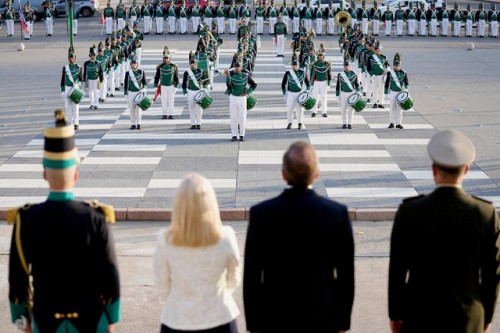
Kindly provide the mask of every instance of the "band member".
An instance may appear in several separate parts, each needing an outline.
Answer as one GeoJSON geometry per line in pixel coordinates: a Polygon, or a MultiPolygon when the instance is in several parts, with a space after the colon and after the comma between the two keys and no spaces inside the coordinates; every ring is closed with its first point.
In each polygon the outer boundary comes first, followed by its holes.
{"type": "Polygon", "coordinates": [[[388,3],[387,8],[383,15],[383,19],[385,26],[385,34],[386,36],[390,36],[391,34],[392,26],[394,19],[394,15],[390,9],[390,7],[388,3]]]}
{"type": "Polygon", "coordinates": [[[110,1],[107,2],[107,6],[104,10],[104,14],[103,12],[106,28],[106,33],[107,35],[111,35],[113,33],[114,17],[114,11],[111,7],[111,5],[110,1]]]}
{"type": "Polygon", "coordinates": [[[352,119],[354,111],[352,107],[348,102],[349,96],[356,92],[360,95],[360,87],[358,81],[357,76],[355,72],[350,70],[349,58],[345,56],[344,61],[344,71],[339,73],[337,79],[336,92],[337,100],[341,110],[342,128],[345,129],[352,129],[352,119]]]}
{"type": "Polygon", "coordinates": [[[89,56],[90,60],[86,61],[83,66],[84,72],[83,71],[84,82],[86,83],[86,87],[88,91],[90,103],[90,109],[98,109],[99,103],[99,92],[100,84],[103,80],[103,75],[102,68],[96,60],[95,45],[90,49],[89,56]]]}
{"type": "Polygon", "coordinates": [[[427,20],[429,27],[429,32],[430,36],[435,37],[437,36],[437,12],[435,8],[435,4],[431,4],[431,6],[428,10],[426,14],[427,20]]]}
{"type": "Polygon", "coordinates": [[[307,31],[311,31],[312,27],[312,21],[314,17],[314,10],[311,6],[310,1],[307,1],[307,5],[306,6],[303,10],[301,16],[303,18],[303,22],[304,26],[307,31]]]}
{"type": "Polygon", "coordinates": [[[239,132],[239,141],[245,141],[247,110],[247,96],[251,94],[256,89],[257,85],[253,80],[248,72],[242,71],[241,64],[239,61],[235,61],[233,69],[224,71],[227,77],[226,81],[227,89],[226,94],[229,94],[230,108],[230,114],[232,141],[238,141],[238,130],[239,132]]]}
{"type": "Polygon", "coordinates": [[[243,36],[245,36],[250,27],[248,25],[247,19],[244,15],[241,20],[241,24],[239,28],[238,29],[237,37],[239,41],[243,36]]]}
{"type": "Polygon", "coordinates": [[[281,17],[282,15],[282,20],[285,25],[287,26],[287,30],[290,25],[290,11],[289,7],[286,4],[286,0],[283,0],[283,4],[281,8],[279,10],[281,17]]]}
{"type": "Polygon", "coordinates": [[[291,129],[293,121],[293,114],[295,113],[297,118],[299,130],[305,128],[303,120],[303,107],[297,102],[297,98],[302,91],[304,84],[307,90],[309,90],[309,82],[304,68],[299,68],[299,64],[297,59],[295,56],[292,61],[292,70],[287,70],[283,78],[281,88],[286,99],[287,109],[287,118],[288,122],[287,129],[291,129]]]}
{"type": "Polygon", "coordinates": [[[389,99],[390,104],[390,108],[389,113],[390,123],[388,128],[395,128],[403,129],[402,122],[402,110],[396,98],[399,93],[403,91],[408,91],[408,80],[407,73],[401,69],[401,61],[399,53],[396,53],[393,63],[393,67],[390,71],[386,78],[384,92],[386,99],[389,99]]]}
{"type": "Polygon", "coordinates": [[[141,12],[140,13],[140,9],[136,2],[136,0],[133,0],[132,5],[129,9],[128,13],[129,23],[130,26],[134,26],[135,23],[140,16],[141,12]]]}
{"type": "MultiPolygon", "coordinates": [[[[115,82],[115,69],[118,65],[118,59],[114,49],[111,49],[112,43],[107,36],[105,43],[105,47],[104,54],[108,62],[107,81],[107,86],[106,84],[108,90],[103,93],[111,97],[114,97],[115,87],[116,89],[115,82]]],[[[102,99],[106,99],[103,96],[102,99]]],[[[100,101],[104,103],[104,100],[100,101]]]]}
{"type": "Polygon", "coordinates": [[[132,45],[132,52],[136,54],[138,61],[139,66],[141,66],[142,50],[142,42],[144,39],[144,34],[139,30],[139,26],[137,20],[135,23],[134,21],[133,32],[133,37],[134,37],[132,45]]]}
{"type": "Polygon", "coordinates": [[[404,23],[405,17],[405,13],[403,9],[402,10],[402,5],[400,2],[398,5],[398,8],[395,13],[396,29],[396,33],[397,37],[401,37],[403,33],[404,23]]]}
{"type": "Polygon", "coordinates": [[[361,30],[364,35],[366,35],[368,32],[368,22],[370,17],[369,12],[366,8],[366,1],[364,0],[362,1],[361,16],[361,30]]]}
{"type": "Polygon", "coordinates": [[[201,130],[201,123],[203,114],[203,110],[200,105],[195,102],[194,98],[198,92],[202,89],[206,89],[208,84],[209,79],[202,70],[197,67],[197,62],[196,58],[194,54],[190,53],[189,58],[190,68],[184,72],[182,85],[183,93],[187,98],[190,114],[190,122],[191,126],[190,129],[195,130],[201,130]]]}
{"type": "Polygon", "coordinates": [[[467,4],[467,8],[466,12],[464,16],[465,16],[466,23],[465,24],[465,33],[466,37],[472,37],[472,31],[474,19],[474,14],[472,10],[471,9],[471,4],[467,4]]]}
{"type": "MultiPolygon", "coordinates": [[[[217,22],[218,30],[219,34],[223,34],[225,29],[226,10],[224,6],[224,1],[220,1],[216,11],[217,22]]],[[[234,7],[234,2],[233,0],[232,6],[233,6],[235,11],[237,12],[237,10],[235,6],[234,7]]]]}
{"type": "Polygon", "coordinates": [[[357,15],[356,3],[355,1],[351,1],[350,7],[347,10],[348,12],[351,16],[351,22],[350,27],[353,28],[358,24],[357,15]]]}
{"type": "Polygon", "coordinates": [[[334,7],[333,6],[333,1],[331,0],[329,2],[329,6],[325,9],[324,16],[326,19],[327,25],[326,23],[327,33],[329,35],[334,35],[335,27],[335,14],[336,12],[334,7]]]}
{"type": "Polygon", "coordinates": [[[238,15],[240,18],[243,17],[247,17],[247,18],[250,22],[251,16],[250,9],[247,4],[246,0],[242,0],[242,6],[239,8],[238,15]]]}
{"type": "Polygon", "coordinates": [[[413,8],[413,4],[411,1],[409,5],[409,9],[407,12],[408,32],[409,37],[410,36],[414,36],[416,31],[416,16],[415,11],[413,8]]]}
{"type": "Polygon", "coordinates": [[[62,70],[61,84],[60,85],[62,96],[65,106],[66,113],[69,118],[69,122],[74,125],[74,129],[78,131],[79,123],[79,103],[75,103],[74,101],[69,98],[69,93],[72,88],[78,88],[83,80],[83,74],[82,69],[76,62],[76,54],[73,47],[70,47],[68,53],[68,65],[64,66],[62,70]]]}
{"type": "Polygon", "coordinates": [[[30,7],[30,6],[29,2],[27,2],[24,7],[24,11],[23,14],[27,25],[26,30],[23,27],[22,31],[24,40],[29,40],[32,34],[32,28],[33,30],[32,23],[32,17],[33,13],[30,7]]]}
{"type": "Polygon", "coordinates": [[[98,53],[96,59],[101,69],[102,73],[102,82],[99,91],[99,102],[104,102],[107,96],[108,86],[108,79],[110,71],[111,64],[109,59],[108,58],[104,53],[103,45],[101,41],[98,45],[98,53]]]}
{"type": "Polygon", "coordinates": [[[44,130],[43,177],[48,182],[49,192],[46,202],[36,204],[29,204],[10,210],[7,214],[7,222],[14,225],[9,262],[9,299],[12,320],[22,332],[113,332],[115,323],[119,321],[121,305],[118,269],[111,229],[106,223],[115,223],[115,216],[113,207],[94,201],[81,202],[74,199],[73,189],[78,179],[78,165],[80,161],[74,138],[75,132],[72,125],[67,126],[63,110],[56,110],[56,118],[55,127],[49,127],[44,130]]]}
{"type": "Polygon", "coordinates": [[[122,0],[119,0],[119,3],[116,8],[115,13],[115,19],[117,22],[117,29],[120,30],[124,28],[125,26],[126,12],[126,8],[123,3],[122,0]]]}
{"type": "Polygon", "coordinates": [[[446,9],[446,2],[443,2],[442,8],[440,12],[441,16],[440,24],[441,28],[441,36],[446,37],[448,36],[448,29],[450,12],[446,9]]]}
{"type": "Polygon", "coordinates": [[[257,25],[257,33],[258,35],[262,35],[263,33],[264,22],[264,18],[266,10],[263,6],[262,3],[262,1],[259,1],[259,6],[256,10],[255,17],[257,25]]]}
{"type": "Polygon", "coordinates": [[[202,9],[201,8],[198,0],[195,0],[194,4],[191,8],[189,15],[191,19],[192,28],[193,34],[197,34],[198,28],[200,24],[200,18],[202,9]]]}
{"type": "Polygon", "coordinates": [[[282,21],[282,18],[280,14],[278,17],[278,21],[275,25],[274,29],[275,33],[275,39],[276,51],[277,57],[284,57],[284,48],[285,42],[287,35],[287,28],[286,24],[282,21]]]}
{"type": "Polygon", "coordinates": [[[498,33],[498,20],[499,14],[496,10],[496,6],[495,4],[491,4],[491,9],[488,13],[488,20],[490,27],[490,37],[492,37],[496,38],[498,33]]]}
{"type": "Polygon", "coordinates": [[[482,38],[485,36],[486,22],[487,14],[484,10],[483,2],[479,4],[479,9],[475,14],[475,20],[477,23],[477,35],[482,38]]]}
{"type": "MultiPolygon", "coordinates": [[[[230,7],[229,6],[226,12],[226,16],[229,22],[229,29],[231,34],[235,34],[236,32],[236,23],[239,18],[238,8],[235,6],[235,2],[233,1],[230,7]]],[[[224,30],[219,28],[219,32],[224,30]]]]}
{"type": "Polygon", "coordinates": [[[163,53],[163,63],[157,66],[154,82],[154,88],[158,87],[161,96],[162,112],[163,114],[161,119],[174,119],[173,115],[175,98],[175,94],[179,83],[178,72],[178,65],[171,63],[171,54],[166,46],[163,53]]]}
{"type": "Polygon", "coordinates": [[[166,16],[168,24],[168,30],[169,34],[174,34],[176,31],[176,26],[177,16],[175,2],[172,0],[168,6],[169,7],[165,9],[164,14],[166,16]]]}
{"type": "Polygon", "coordinates": [[[143,19],[143,28],[144,34],[148,35],[152,29],[152,17],[155,13],[155,12],[152,6],[149,2],[149,0],[145,0],[144,4],[141,8],[141,16],[143,19]]]}
{"type": "Polygon", "coordinates": [[[321,102],[322,117],[327,117],[327,92],[331,84],[331,63],[326,61],[325,60],[325,50],[322,43],[319,49],[317,62],[312,67],[311,81],[312,89],[312,96],[317,100],[312,110],[312,117],[315,117],[318,109],[319,102],[321,102]]]}
{"type": "Polygon", "coordinates": [[[156,34],[162,34],[163,32],[163,27],[164,13],[163,6],[161,3],[161,1],[159,1],[156,7],[154,16],[155,18],[155,22],[156,34]]]}
{"type": "Polygon", "coordinates": [[[206,8],[205,6],[204,13],[204,17],[205,25],[209,27],[209,28],[212,27],[213,18],[216,17],[216,7],[215,9],[212,5],[213,2],[211,0],[206,8]]]}
{"type": "Polygon", "coordinates": [[[130,114],[131,125],[130,129],[132,130],[136,129],[141,131],[142,109],[135,104],[135,98],[140,92],[145,90],[147,84],[145,72],[138,68],[137,58],[133,56],[130,63],[130,67],[125,75],[124,94],[128,102],[128,107],[130,114]]]}
{"type": "Polygon", "coordinates": [[[367,70],[370,77],[372,87],[373,99],[374,103],[373,108],[385,108],[382,104],[384,83],[383,80],[383,76],[386,72],[389,65],[387,59],[385,55],[381,54],[380,46],[376,45],[374,48],[374,52],[368,60],[367,63],[367,70]]]}
{"type": "Polygon", "coordinates": [[[294,0],[294,6],[291,10],[292,13],[291,14],[293,22],[293,33],[299,33],[301,11],[298,9],[297,0],[294,0]]]}
{"type": "Polygon", "coordinates": [[[451,17],[453,30],[453,36],[455,37],[459,37],[461,28],[462,21],[463,17],[462,16],[463,14],[459,7],[458,3],[455,3],[454,6],[451,17]]]}
{"type": "Polygon", "coordinates": [[[50,2],[45,11],[46,34],[46,36],[52,36],[53,33],[54,21],[55,14],[54,9],[52,2],[50,2]]]}
{"type": "Polygon", "coordinates": [[[277,17],[279,12],[274,3],[274,0],[271,0],[271,6],[267,8],[266,14],[269,24],[269,34],[274,35],[274,25],[275,25],[277,21],[277,17]]]}

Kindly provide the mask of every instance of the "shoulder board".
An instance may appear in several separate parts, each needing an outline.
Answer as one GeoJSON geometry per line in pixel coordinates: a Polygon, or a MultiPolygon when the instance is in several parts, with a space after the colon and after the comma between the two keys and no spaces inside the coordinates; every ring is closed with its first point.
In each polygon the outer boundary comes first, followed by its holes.
{"type": "Polygon", "coordinates": [[[87,201],[82,202],[92,208],[99,208],[104,215],[105,217],[106,222],[111,223],[111,224],[115,223],[115,214],[114,207],[110,205],[104,204],[95,200],[85,200],[87,201]]]}
{"type": "Polygon", "coordinates": [[[493,204],[493,202],[477,196],[473,195],[470,195],[475,199],[489,204],[493,204]]]}
{"type": "Polygon", "coordinates": [[[403,199],[403,202],[408,202],[416,199],[421,198],[425,196],[426,195],[422,194],[417,196],[416,196],[403,199]]]}
{"type": "Polygon", "coordinates": [[[19,213],[21,211],[26,211],[30,209],[32,205],[33,204],[25,204],[25,205],[20,207],[14,208],[7,210],[6,216],[6,220],[8,224],[15,224],[19,213]]]}
{"type": "Polygon", "coordinates": [[[156,66],[157,71],[160,67],[162,67],[163,64],[160,64],[156,66]]]}

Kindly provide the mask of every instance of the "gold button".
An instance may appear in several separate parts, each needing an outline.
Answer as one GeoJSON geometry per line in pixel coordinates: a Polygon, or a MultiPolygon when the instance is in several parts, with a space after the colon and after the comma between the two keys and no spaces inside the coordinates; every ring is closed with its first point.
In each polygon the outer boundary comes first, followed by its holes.
{"type": "Polygon", "coordinates": [[[72,318],[72,314],[70,313],[69,313],[66,315],[68,319],[71,319],[72,318]]]}
{"type": "Polygon", "coordinates": [[[79,317],[79,314],[75,312],[73,314],[73,318],[75,318],[75,319],[79,317]]]}
{"type": "Polygon", "coordinates": [[[55,313],[54,317],[57,319],[61,319],[65,318],[65,315],[64,314],[56,313],[55,313]]]}

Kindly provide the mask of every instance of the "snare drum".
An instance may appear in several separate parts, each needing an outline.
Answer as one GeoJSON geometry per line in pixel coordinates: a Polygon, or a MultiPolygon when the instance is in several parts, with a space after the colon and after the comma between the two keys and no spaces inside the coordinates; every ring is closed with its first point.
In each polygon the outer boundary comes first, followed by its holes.
{"type": "Polygon", "coordinates": [[[247,111],[252,109],[256,104],[257,103],[257,99],[251,94],[248,94],[247,97],[247,111]]]}
{"type": "Polygon", "coordinates": [[[303,106],[305,110],[309,110],[313,108],[316,103],[316,99],[311,96],[311,93],[307,92],[301,92],[297,97],[297,103],[298,103],[303,106]]]}
{"type": "Polygon", "coordinates": [[[414,104],[414,100],[411,97],[408,92],[404,91],[396,95],[396,100],[400,106],[402,110],[408,110],[412,108],[414,104]]]}
{"type": "Polygon", "coordinates": [[[200,90],[194,97],[194,101],[202,108],[207,108],[212,104],[213,100],[213,98],[204,90],[200,90]]]}
{"type": "Polygon", "coordinates": [[[364,109],[366,105],[366,101],[364,100],[362,96],[356,93],[352,93],[348,98],[348,103],[356,112],[360,112],[364,109]]]}
{"type": "Polygon", "coordinates": [[[68,92],[66,96],[68,98],[76,104],[78,104],[84,96],[85,93],[84,90],[79,89],[79,87],[77,86],[73,86],[68,92]]]}
{"type": "Polygon", "coordinates": [[[151,106],[153,101],[152,98],[148,97],[146,93],[147,92],[141,91],[142,92],[138,93],[134,99],[134,103],[138,106],[144,111],[145,111],[151,106]]]}

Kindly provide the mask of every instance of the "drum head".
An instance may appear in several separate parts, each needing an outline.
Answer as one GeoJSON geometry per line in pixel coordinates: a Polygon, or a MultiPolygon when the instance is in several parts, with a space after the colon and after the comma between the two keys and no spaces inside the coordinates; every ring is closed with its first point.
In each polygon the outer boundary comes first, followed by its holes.
{"type": "Polygon", "coordinates": [[[138,93],[134,99],[134,103],[137,104],[141,102],[144,97],[144,92],[139,92],[141,93],[138,93]]]}
{"type": "Polygon", "coordinates": [[[397,103],[398,102],[400,103],[403,102],[408,99],[408,92],[402,92],[400,93],[396,96],[397,103]]]}
{"type": "Polygon", "coordinates": [[[303,103],[307,100],[308,96],[308,93],[306,92],[302,92],[302,94],[301,92],[297,98],[297,102],[299,103],[303,103]]]}
{"type": "Polygon", "coordinates": [[[203,90],[201,90],[195,95],[194,100],[196,102],[198,102],[202,100],[205,96],[206,92],[203,90]]]}
{"type": "Polygon", "coordinates": [[[359,100],[360,96],[357,94],[352,94],[350,97],[349,95],[348,102],[350,105],[354,104],[359,100]]]}

